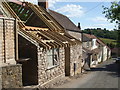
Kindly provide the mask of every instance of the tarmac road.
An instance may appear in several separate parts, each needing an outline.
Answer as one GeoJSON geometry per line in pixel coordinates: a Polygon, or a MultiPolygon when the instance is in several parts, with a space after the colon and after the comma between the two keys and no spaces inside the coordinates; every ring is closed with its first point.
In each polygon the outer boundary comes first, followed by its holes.
{"type": "Polygon", "coordinates": [[[116,61],[112,60],[107,60],[109,61],[106,61],[96,67],[91,69],[91,71],[87,71],[89,72],[85,75],[84,75],[80,78],[79,78],[72,80],[69,82],[65,84],[58,87],[56,88],[118,88],[119,85],[117,84],[120,84],[120,79],[117,78],[120,78],[120,76],[118,72],[119,68],[119,65],[114,62],[116,61]]]}

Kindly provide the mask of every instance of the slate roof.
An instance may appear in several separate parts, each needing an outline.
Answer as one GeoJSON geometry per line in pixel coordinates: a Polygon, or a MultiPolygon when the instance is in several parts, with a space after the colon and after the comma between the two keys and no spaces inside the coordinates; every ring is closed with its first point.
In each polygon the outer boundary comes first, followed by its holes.
{"type": "Polygon", "coordinates": [[[83,33],[82,40],[84,42],[91,41],[92,39],[87,36],[88,35],[83,33]]]}
{"type": "Polygon", "coordinates": [[[55,19],[60,25],[64,27],[64,29],[72,31],[79,31],[80,33],[80,30],[68,17],[64,15],[49,9],[48,12],[54,19],[55,17],[55,19]]]}
{"type": "Polygon", "coordinates": [[[98,43],[104,46],[105,46],[110,50],[111,50],[104,42],[97,37],[93,35],[87,34],[84,35],[91,39],[96,39],[98,43]]]}

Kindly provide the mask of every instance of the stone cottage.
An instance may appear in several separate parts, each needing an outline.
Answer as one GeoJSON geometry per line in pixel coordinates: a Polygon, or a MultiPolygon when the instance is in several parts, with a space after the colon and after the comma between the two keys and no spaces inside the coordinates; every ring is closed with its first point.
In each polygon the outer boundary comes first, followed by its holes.
{"type": "Polygon", "coordinates": [[[19,55],[20,60],[18,60],[18,63],[21,63],[23,66],[23,84],[26,85],[38,85],[42,86],[47,85],[51,86],[52,83],[53,85],[55,81],[59,81],[58,82],[63,79],[64,79],[65,75],[65,68],[66,68],[65,64],[68,63],[65,58],[66,57],[65,54],[66,53],[64,48],[70,47],[74,46],[79,45],[80,42],[74,38],[65,34],[61,34],[56,32],[50,31],[48,30],[50,29],[38,28],[30,27],[26,27],[25,29],[27,36],[23,35],[25,36],[21,37],[23,34],[21,36],[19,35],[19,55]],[[30,39],[32,37],[34,37],[34,41],[32,42],[37,42],[36,44],[31,42],[33,40],[27,40],[30,39]],[[74,41],[71,40],[74,39],[74,41]],[[70,37],[72,38],[67,38],[70,37]],[[39,40],[39,42],[37,41],[39,40]],[[32,36],[29,36],[30,35],[32,36]]]}
{"type": "Polygon", "coordinates": [[[65,76],[72,76],[76,74],[81,72],[81,56],[82,58],[81,44],[80,40],[79,40],[72,36],[64,30],[64,28],[43,8],[42,7],[25,2],[26,3],[16,2],[8,2],[4,1],[1,5],[3,12],[7,12],[5,13],[8,17],[12,17],[17,19],[18,23],[18,29],[17,27],[18,33],[18,40],[16,41],[18,45],[17,50],[16,48],[17,57],[16,61],[18,64],[22,64],[22,81],[23,85],[36,85],[46,87],[53,86],[54,82],[58,81],[57,84],[61,79],[62,81],[65,76]]]}
{"type": "Polygon", "coordinates": [[[91,49],[92,45],[92,39],[88,37],[87,36],[87,35],[82,33],[82,57],[83,65],[83,69],[87,70],[85,69],[90,69],[91,65],[92,57],[92,53],[91,49]]]}
{"type": "Polygon", "coordinates": [[[105,61],[111,58],[111,50],[103,41],[96,37],[93,38],[96,38],[98,43],[98,47],[102,50],[102,54],[101,61],[98,62],[100,62],[105,61]]]}
{"type": "Polygon", "coordinates": [[[87,58],[85,57],[84,56],[86,55],[86,53],[89,58],[87,59],[89,59],[88,62],[90,67],[94,66],[101,62],[106,60],[109,59],[111,54],[110,55],[111,51],[110,48],[100,40],[100,39],[93,35],[88,34],[84,34],[82,35],[83,37],[83,41],[82,39],[83,44],[83,59],[87,58]]]}

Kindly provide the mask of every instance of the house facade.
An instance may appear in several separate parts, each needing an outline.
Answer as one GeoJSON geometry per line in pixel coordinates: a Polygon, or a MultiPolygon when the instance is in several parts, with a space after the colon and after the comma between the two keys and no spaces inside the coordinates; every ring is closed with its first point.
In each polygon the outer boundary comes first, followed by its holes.
{"type": "Polygon", "coordinates": [[[14,61],[17,65],[20,64],[22,65],[21,71],[22,81],[21,80],[23,86],[32,85],[37,85],[41,87],[49,87],[64,80],[65,76],[73,76],[79,73],[81,73],[81,59],[82,55],[81,46],[81,41],[76,38],[65,31],[63,27],[45,10],[42,7],[29,3],[13,2],[5,2],[1,3],[2,12],[7,12],[3,14],[10,18],[15,18],[18,22],[18,24],[14,27],[17,27],[17,31],[16,37],[13,37],[16,39],[15,44],[16,46],[15,51],[16,57],[14,61]],[[23,14],[28,14],[24,17],[23,14]],[[15,10],[20,10],[18,11],[15,10]]]}
{"type": "Polygon", "coordinates": [[[93,65],[93,67],[97,65],[97,64],[107,60],[109,59],[111,55],[111,51],[109,47],[103,43],[100,39],[93,35],[87,34],[83,34],[83,42],[82,40],[83,44],[84,49],[83,50],[87,52],[89,51],[92,53],[90,54],[86,54],[89,55],[89,56],[88,60],[89,59],[88,61],[90,62],[90,65],[88,66],[92,67],[93,65]],[[90,56],[91,55],[91,58],[90,56]]]}
{"type": "Polygon", "coordinates": [[[21,81],[22,76],[22,72],[21,65],[17,64],[16,63],[16,43],[15,45],[16,39],[15,40],[16,34],[16,27],[15,29],[16,24],[16,20],[12,18],[8,18],[3,16],[5,15],[1,15],[0,20],[0,89],[5,88],[9,88],[9,87],[13,88],[22,87],[22,79],[21,81]],[[10,84],[11,83],[13,84],[10,84]]]}

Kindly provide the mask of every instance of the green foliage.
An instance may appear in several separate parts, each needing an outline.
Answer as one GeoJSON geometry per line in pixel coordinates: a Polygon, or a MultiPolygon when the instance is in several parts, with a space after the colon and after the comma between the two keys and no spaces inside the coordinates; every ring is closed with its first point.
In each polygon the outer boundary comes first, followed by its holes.
{"type": "Polygon", "coordinates": [[[110,39],[102,38],[98,38],[100,39],[105,43],[109,45],[109,44],[113,43],[112,44],[116,46],[117,44],[117,40],[110,39]]]}
{"type": "Polygon", "coordinates": [[[105,17],[111,20],[111,22],[114,22],[115,21],[117,25],[118,23],[118,27],[117,34],[118,32],[117,39],[117,47],[120,47],[120,1],[118,2],[112,2],[111,6],[108,8],[109,7],[105,7],[103,6],[104,9],[103,14],[105,14],[105,17]]]}
{"type": "Polygon", "coordinates": [[[117,47],[117,40],[110,39],[102,38],[98,38],[100,39],[109,47],[112,49],[112,48],[117,47]]]}
{"type": "Polygon", "coordinates": [[[98,37],[103,38],[112,39],[117,40],[118,34],[117,30],[109,31],[109,30],[97,28],[98,29],[88,29],[90,28],[83,30],[83,32],[88,34],[92,34],[98,37]]]}
{"type": "Polygon", "coordinates": [[[112,5],[108,8],[109,7],[105,7],[103,6],[104,9],[103,14],[105,14],[105,17],[111,20],[111,22],[115,21],[116,23],[120,23],[120,1],[118,2],[112,2],[112,5]]]}

